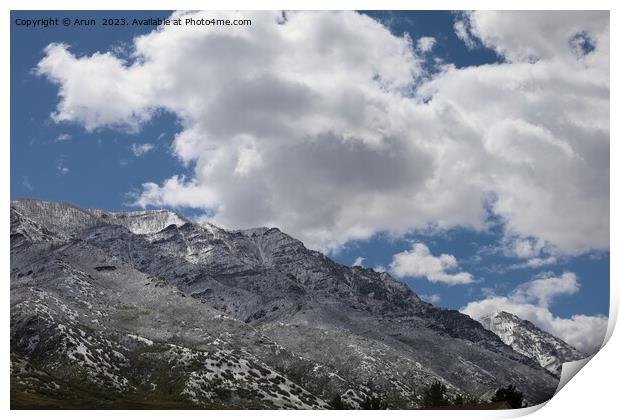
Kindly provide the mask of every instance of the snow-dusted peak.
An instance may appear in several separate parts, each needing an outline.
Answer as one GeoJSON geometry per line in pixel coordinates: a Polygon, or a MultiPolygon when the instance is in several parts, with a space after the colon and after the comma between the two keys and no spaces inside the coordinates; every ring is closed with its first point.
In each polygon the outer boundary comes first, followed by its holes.
{"type": "Polygon", "coordinates": [[[499,336],[504,343],[510,346],[516,351],[535,360],[543,367],[558,377],[564,362],[582,359],[586,356],[562,340],[542,330],[529,321],[524,320],[513,314],[504,311],[501,311],[481,317],[479,321],[484,327],[499,336]]]}
{"type": "Polygon", "coordinates": [[[197,224],[201,227],[207,232],[217,238],[218,238],[223,235],[228,233],[228,231],[210,222],[202,221],[197,222],[197,224]]]}
{"type": "Polygon", "coordinates": [[[20,199],[11,202],[11,208],[23,219],[44,226],[60,237],[71,237],[82,230],[103,225],[122,225],[135,234],[151,234],[160,231],[173,224],[180,226],[188,222],[173,212],[166,210],[140,211],[130,212],[111,212],[95,209],[82,209],[68,203],[58,203],[29,199],[20,199]]]}
{"type": "Polygon", "coordinates": [[[133,233],[142,235],[155,233],[160,231],[171,225],[182,226],[188,222],[175,213],[167,210],[157,210],[155,211],[118,212],[116,213],[103,213],[108,215],[112,224],[119,224],[125,227],[133,233]]]}
{"type": "Polygon", "coordinates": [[[262,236],[264,235],[271,230],[271,228],[265,227],[260,227],[256,228],[253,228],[241,230],[233,231],[236,233],[240,233],[248,237],[262,236]]]}
{"type": "Polygon", "coordinates": [[[97,218],[89,211],[67,203],[56,203],[30,199],[19,199],[11,202],[11,211],[16,213],[22,222],[32,226],[43,226],[48,230],[58,237],[65,238],[71,237],[77,229],[83,229],[97,225],[97,218]]]}

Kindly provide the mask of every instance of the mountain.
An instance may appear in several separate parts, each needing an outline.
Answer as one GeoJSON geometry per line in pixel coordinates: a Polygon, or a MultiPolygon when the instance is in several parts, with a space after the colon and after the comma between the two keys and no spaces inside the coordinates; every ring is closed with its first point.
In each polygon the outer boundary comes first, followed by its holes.
{"type": "Polygon", "coordinates": [[[537,361],[543,367],[555,375],[560,376],[563,363],[582,359],[588,356],[558,338],[540,329],[530,322],[507,312],[502,311],[482,317],[479,321],[484,327],[498,335],[504,343],[510,346],[517,352],[537,361]]]}
{"type": "Polygon", "coordinates": [[[113,212],[79,208],[69,204],[24,199],[11,202],[11,407],[85,408],[326,408],[335,397],[351,408],[358,408],[369,399],[381,399],[390,408],[420,408],[424,391],[437,380],[446,386],[448,395],[482,398],[500,387],[513,383],[532,405],[551,398],[559,380],[533,360],[517,352],[476,321],[457,311],[439,308],[421,300],[413,291],[384,272],[341,265],[275,228],[229,231],[210,224],[195,224],[169,211],[113,212]]]}

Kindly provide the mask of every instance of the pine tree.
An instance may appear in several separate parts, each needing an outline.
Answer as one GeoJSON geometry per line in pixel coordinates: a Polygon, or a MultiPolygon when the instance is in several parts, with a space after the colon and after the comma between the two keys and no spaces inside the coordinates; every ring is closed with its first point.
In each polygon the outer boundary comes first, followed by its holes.
{"type": "Polygon", "coordinates": [[[342,400],[341,396],[338,394],[330,401],[330,405],[332,409],[337,410],[346,410],[347,408],[343,401],[342,400]]]}
{"type": "Polygon", "coordinates": [[[507,388],[499,388],[496,392],[492,399],[493,402],[503,401],[508,403],[512,408],[523,408],[523,394],[516,389],[514,385],[510,384],[507,388]]]}
{"type": "Polygon", "coordinates": [[[424,391],[424,406],[428,408],[432,407],[449,405],[449,401],[445,394],[447,390],[446,386],[439,382],[440,381],[435,381],[428,389],[424,391]]]}
{"type": "Polygon", "coordinates": [[[367,397],[360,403],[360,407],[365,410],[387,410],[387,402],[382,398],[377,396],[367,397]]]}

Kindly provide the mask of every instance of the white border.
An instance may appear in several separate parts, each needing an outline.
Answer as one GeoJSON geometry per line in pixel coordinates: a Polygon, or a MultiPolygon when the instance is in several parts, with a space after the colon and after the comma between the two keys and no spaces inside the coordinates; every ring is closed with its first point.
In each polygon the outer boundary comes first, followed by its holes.
{"type": "MultiPolygon", "coordinates": [[[[580,373],[540,410],[541,406],[519,410],[487,412],[455,411],[420,411],[360,412],[326,411],[319,412],[289,411],[239,411],[231,412],[186,411],[178,414],[188,418],[202,418],[213,415],[236,419],[258,416],[267,416],[274,419],[307,418],[335,418],[350,417],[374,419],[387,416],[404,419],[419,418],[448,418],[471,419],[508,418],[529,414],[531,419],[558,418],[564,419],[579,418],[610,418],[612,413],[617,411],[616,392],[619,365],[615,355],[619,354],[620,344],[617,334],[609,339],[617,318],[618,300],[618,264],[611,258],[611,292],[610,325],[607,336],[608,343],[583,369],[580,373]]],[[[10,10],[161,10],[180,9],[245,10],[299,9],[384,10],[441,10],[530,9],[534,10],[561,9],[581,10],[586,9],[611,10],[611,41],[615,45],[615,2],[602,0],[572,1],[527,0],[494,2],[487,0],[459,1],[435,0],[424,3],[398,0],[367,1],[335,0],[330,2],[301,0],[297,1],[265,0],[254,2],[246,0],[215,1],[183,0],[170,1],[158,0],[147,2],[115,0],[81,2],[73,0],[57,0],[52,3],[42,0],[4,0],[2,4],[1,46],[4,65],[0,68],[5,92],[10,93],[10,24],[10,10]]],[[[5,308],[0,326],[3,342],[2,350],[4,373],[1,389],[5,410],[9,411],[9,269],[9,205],[5,202],[0,211],[2,246],[2,265],[4,273],[4,294],[5,308]]],[[[4,180],[0,185],[4,197],[9,197],[10,180],[9,159],[10,138],[9,115],[10,97],[6,94],[0,118],[0,126],[4,128],[3,144],[4,149],[0,156],[0,164],[5,173],[4,180]]],[[[12,411],[8,414],[14,418],[27,418],[44,415],[47,419],[80,419],[85,415],[95,419],[107,417],[113,413],[98,411],[70,411],[46,412],[12,411]]],[[[151,419],[167,419],[178,412],[158,411],[117,411],[112,415],[124,418],[147,417],[151,419]]],[[[617,144],[611,140],[611,181],[619,179],[618,168],[613,164],[617,159],[617,144]]],[[[612,217],[611,222],[611,247],[616,249],[618,237],[618,225],[612,217]]],[[[611,187],[611,214],[618,214],[618,196],[611,187]]],[[[614,85],[612,82],[611,107],[611,133],[615,133],[614,102],[614,85]]],[[[616,55],[611,53],[611,74],[614,74],[616,55]]]]}

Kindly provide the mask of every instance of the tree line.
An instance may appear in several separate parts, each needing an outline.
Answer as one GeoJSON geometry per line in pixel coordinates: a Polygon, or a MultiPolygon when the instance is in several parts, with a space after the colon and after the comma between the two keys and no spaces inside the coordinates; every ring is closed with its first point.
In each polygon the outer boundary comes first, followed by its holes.
{"type": "MultiPolygon", "coordinates": [[[[422,408],[429,409],[441,407],[470,405],[483,403],[477,399],[459,394],[451,398],[447,392],[447,387],[439,381],[435,381],[422,392],[422,408]]],[[[495,393],[490,402],[504,402],[512,408],[520,408],[524,407],[523,400],[523,394],[513,385],[511,384],[505,387],[500,387],[495,393]]],[[[359,403],[360,409],[367,410],[383,410],[388,409],[387,399],[383,396],[374,394],[371,396],[367,396],[359,403]]],[[[340,395],[336,395],[330,402],[330,408],[337,410],[341,410],[354,409],[344,401],[340,395]]]]}

